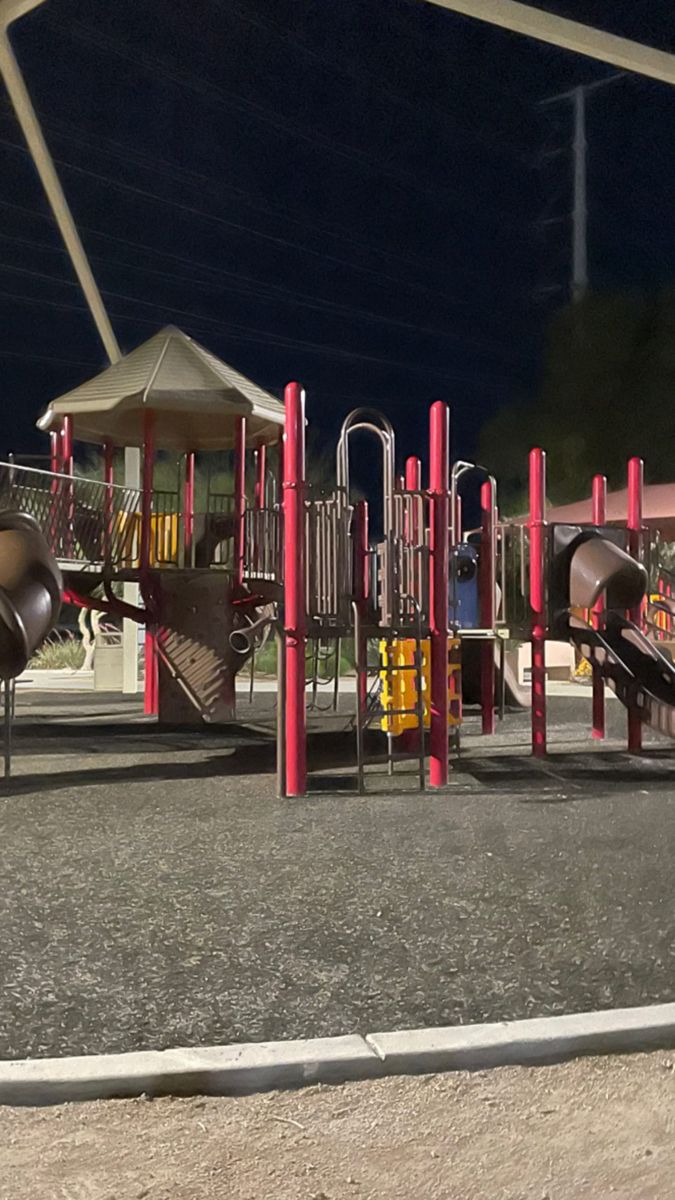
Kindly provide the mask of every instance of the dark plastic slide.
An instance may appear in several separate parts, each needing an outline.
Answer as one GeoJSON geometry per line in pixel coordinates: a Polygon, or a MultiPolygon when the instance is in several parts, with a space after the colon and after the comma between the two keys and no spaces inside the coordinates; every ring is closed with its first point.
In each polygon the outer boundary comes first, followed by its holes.
{"type": "Polygon", "coordinates": [[[637,713],[643,721],[659,732],[675,738],[675,667],[641,631],[637,626],[617,613],[610,612],[605,615],[605,628],[600,632],[580,624],[571,626],[571,637],[584,656],[601,671],[603,676],[627,708],[637,713]]]}
{"type": "Polygon", "coordinates": [[[0,680],[12,680],[23,671],[35,650],[54,626],[59,616],[63,587],[61,572],[36,521],[29,515],[14,511],[2,511],[0,515],[0,680]]]}
{"type": "Polygon", "coordinates": [[[570,617],[570,639],[594,667],[598,669],[625,706],[656,730],[675,738],[675,666],[639,628],[616,610],[639,606],[646,592],[647,578],[644,567],[620,548],[599,536],[581,539],[573,551],[570,563],[570,600],[574,607],[589,608],[604,594],[610,608],[602,615],[602,631],[595,630],[578,618],[570,617]]]}

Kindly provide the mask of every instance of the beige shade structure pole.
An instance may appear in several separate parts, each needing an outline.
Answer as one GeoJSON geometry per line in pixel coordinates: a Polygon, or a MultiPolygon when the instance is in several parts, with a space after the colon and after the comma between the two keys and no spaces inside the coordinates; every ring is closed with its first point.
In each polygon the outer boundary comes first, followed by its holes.
{"type": "Polygon", "coordinates": [[[657,49],[544,11],[540,8],[513,0],[427,0],[432,4],[471,18],[521,34],[543,42],[671,85],[675,85],[675,55],[657,49]]]}

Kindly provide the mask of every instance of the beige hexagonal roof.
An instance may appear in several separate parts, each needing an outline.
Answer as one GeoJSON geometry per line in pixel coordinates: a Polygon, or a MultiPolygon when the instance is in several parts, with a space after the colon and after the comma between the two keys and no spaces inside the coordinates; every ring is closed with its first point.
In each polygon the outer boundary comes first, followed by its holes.
{"type": "Polygon", "coordinates": [[[179,451],[228,449],[233,445],[235,417],[246,416],[247,444],[277,441],[283,426],[284,408],[282,402],[260,388],[175,327],[169,326],[93,378],[50,403],[37,425],[45,431],[58,424],[64,415],[72,414],[74,438],[97,444],[111,442],[118,446],[141,446],[143,439],[143,414],[148,408],[155,412],[155,442],[157,449],[179,451]]]}

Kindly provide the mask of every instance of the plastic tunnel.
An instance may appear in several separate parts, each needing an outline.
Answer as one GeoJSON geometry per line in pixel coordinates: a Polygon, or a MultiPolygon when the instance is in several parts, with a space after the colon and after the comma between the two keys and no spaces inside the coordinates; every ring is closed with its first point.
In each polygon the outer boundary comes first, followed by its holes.
{"type": "Polygon", "coordinates": [[[61,572],[36,521],[29,515],[13,511],[0,512],[0,680],[12,680],[24,670],[32,654],[56,623],[60,611],[63,587],[61,572]]]}

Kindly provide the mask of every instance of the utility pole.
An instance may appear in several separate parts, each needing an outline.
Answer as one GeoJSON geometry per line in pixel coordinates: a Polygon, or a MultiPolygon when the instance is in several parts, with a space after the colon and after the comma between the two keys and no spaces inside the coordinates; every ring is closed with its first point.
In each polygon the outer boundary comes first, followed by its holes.
{"type": "Polygon", "coordinates": [[[573,166],[572,260],[572,270],[571,293],[573,302],[577,303],[583,299],[588,287],[588,215],[587,192],[587,151],[586,128],[586,91],[583,85],[575,88],[573,94],[574,116],[573,166]]]}
{"type": "Polygon", "coordinates": [[[586,123],[588,94],[598,89],[625,77],[626,72],[619,72],[592,83],[578,86],[562,93],[547,98],[540,103],[542,107],[562,101],[569,101],[572,105],[574,128],[572,143],[572,192],[573,198],[571,220],[571,268],[570,291],[572,301],[577,304],[586,296],[589,284],[588,259],[588,192],[587,171],[588,149],[586,123]]]}

